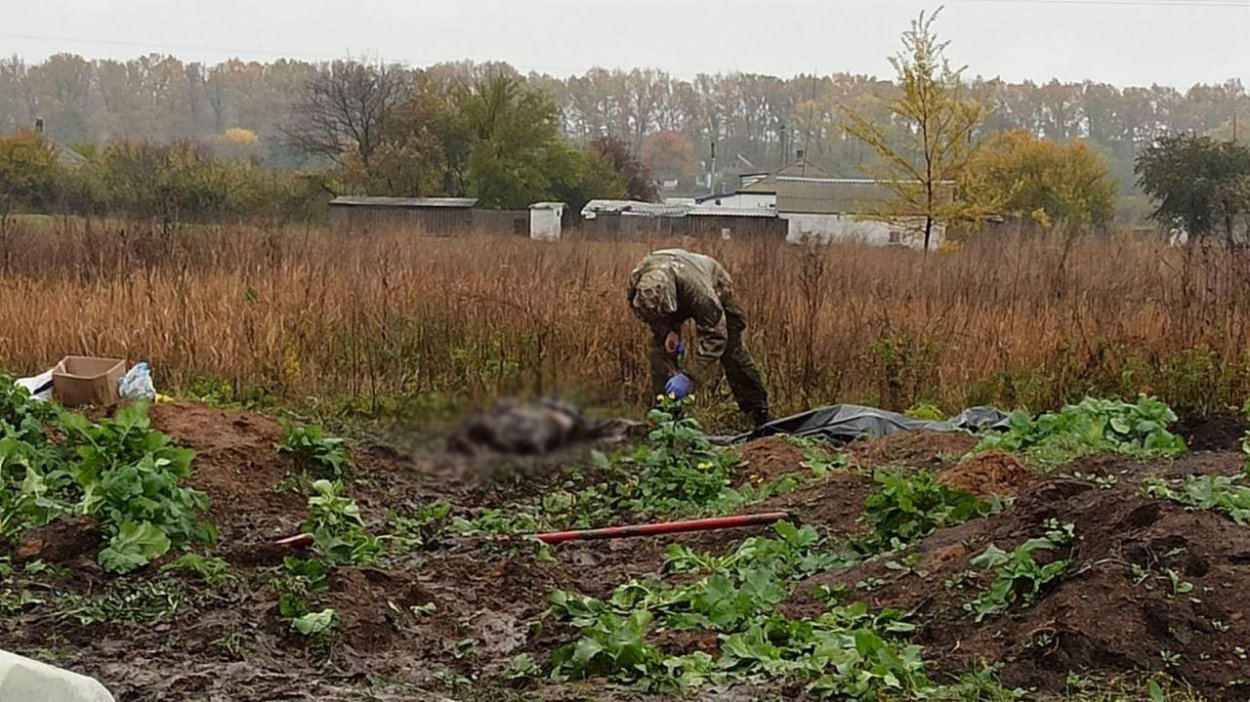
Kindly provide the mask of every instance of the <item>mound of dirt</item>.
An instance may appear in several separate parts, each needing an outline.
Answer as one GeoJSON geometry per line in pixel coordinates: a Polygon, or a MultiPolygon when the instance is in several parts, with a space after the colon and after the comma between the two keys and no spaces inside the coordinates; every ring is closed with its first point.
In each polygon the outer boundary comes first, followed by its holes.
{"type": "Polygon", "coordinates": [[[44,526],[27,532],[23,534],[13,555],[13,560],[18,563],[41,560],[53,563],[67,563],[87,554],[94,555],[98,549],[102,534],[99,522],[93,517],[78,515],[62,515],[44,526]]]}
{"type": "Polygon", "coordinates": [[[939,481],[953,488],[961,489],[982,498],[994,495],[1002,497],[1015,497],[1036,475],[1014,455],[1001,451],[990,451],[975,456],[953,468],[942,472],[938,476],[939,481]]]}
{"type": "Polygon", "coordinates": [[[1139,484],[1124,480],[1110,490],[1075,481],[1050,480],[1032,485],[1008,511],[934,534],[912,550],[922,556],[914,572],[902,574],[875,560],[839,573],[817,576],[801,586],[784,609],[793,616],[817,616],[826,606],[811,593],[817,584],[850,586],[874,577],[885,583],[864,597],[873,608],[891,607],[913,612],[921,627],[918,639],[937,672],[955,674],[1001,660],[1001,677],[1008,686],[1034,687],[1044,692],[1063,693],[1069,672],[1110,676],[1168,670],[1215,702],[1245,700],[1250,692],[1243,682],[1249,669],[1238,647],[1250,639],[1250,625],[1245,614],[1250,603],[1246,566],[1250,561],[1250,532],[1213,512],[1196,512],[1142,496],[1139,484]],[[991,544],[1008,551],[1028,539],[1044,535],[1049,520],[1075,525],[1075,542],[1060,553],[1039,554],[1038,563],[1050,558],[1071,559],[1067,573],[1031,608],[1016,602],[1006,612],[978,622],[965,608],[993,578],[972,567],[970,561],[991,544]]]}
{"type": "Polygon", "coordinates": [[[742,473],[763,481],[769,481],[783,475],[805,470],[801,465],[805,459],[803,449],[781,436],[771,436],[749,442],[740,448],[738,452],[742,473]]]}
{"type": "Polygon", "coordinates": [[[1242,415],[1229,412],[1223,412],[1204,416],[1196,414],[1183,416],[1170,430],[1182,437],[1191,451],[1239,451],[1247,431],[1250,427],[1242,415]]]}
{"type": "Polygon", "coordinates": [[[153,427],[169,435],[176,444],[195,449],[194,471],[186,486],[206,492],[210,500],[210,519],[217,526],[223,545],[235,540],[253,541],[289,535],[304,517],[306,497],[296,491],[278,490],[280,484],[296,471],[291,458],[278,453],[275,444],[283,438],[283,429],[277,421],[260,415],[236,411],[218,410],[191,403],[160,403],[150,406],[150,416],[153,427]]]}
{"type": "Polygon", "coordinates": [[[768,510],[786,511],[797,517],[802,523],[810,524],[826,532],[831,538],[840,540],[861,534],[867,529],[861,519],[866,499],[879,489],[869,476],[858,473],[832,473],[818,483],[803,487],[791,493],[771,498],[760,505],[761,511],[768,510]]]}
{"type": "Polygon", "coordinates": [[[861,467],[880,467],[892,465],[902,465],[917,469],[933,469],[956,461],[975,447],[978,442],[972,435],[961,432],[946,433],[923,430],[895,433],[876,440],[849,444],[847,450],[861,467]]]}

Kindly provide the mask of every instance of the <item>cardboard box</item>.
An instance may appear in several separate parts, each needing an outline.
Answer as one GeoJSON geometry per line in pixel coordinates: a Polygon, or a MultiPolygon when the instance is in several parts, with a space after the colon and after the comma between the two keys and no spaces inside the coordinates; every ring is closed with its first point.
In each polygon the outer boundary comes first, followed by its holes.
{"type": "Polygon", "coordinates": [[[118,385],[126,370],[126,361],[122,359],[70,356],[61,360],[53,370],[53,398],[65,407],[75,407],[85,405],[110,406],[119,402],[118,385]]]}

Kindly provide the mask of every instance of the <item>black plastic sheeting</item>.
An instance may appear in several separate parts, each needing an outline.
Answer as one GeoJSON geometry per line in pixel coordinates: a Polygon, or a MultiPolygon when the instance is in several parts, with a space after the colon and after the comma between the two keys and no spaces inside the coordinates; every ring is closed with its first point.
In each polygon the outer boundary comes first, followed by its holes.
{"type": "Polygon", "coordinates": [[[929,421],[916,419],[899,413],[859,405],[839,404],[813,410],[800,414],[776,420],[748,433],[730,437],[715,437],[714,443],[737,443],[779,434],[801,437],[817,438],[836,443],[846,443],[859,439],[873,439],[903,431],[926,430],[946,433],[959,431],[973,433],[991,430],[1005,430],[1009,422],[1009,415],[993,407],[980,407],[970,408],[945,421],[929,421]]]}

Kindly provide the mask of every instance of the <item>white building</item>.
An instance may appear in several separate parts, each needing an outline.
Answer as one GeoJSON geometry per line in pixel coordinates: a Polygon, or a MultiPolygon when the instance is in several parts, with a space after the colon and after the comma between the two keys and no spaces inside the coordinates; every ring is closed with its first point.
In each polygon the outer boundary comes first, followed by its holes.
{"type": "MultiPolygon", "coordinates": [[[[883,201],[893,197],[894,193],[886,183],[867,179],[852,179],[781,177],[777,179],[778,196],[777,209],[779,216],[788,222],[787,242],[796,243],[814,240],[824,242],[852,241],[875,245],[896,245],[923,249],[924,235],[924,218],[903,218],[888,222],[863,219],[863,214],[871,211],[883,201]]],[[[946,226],[935,222],[930,235],[930,250],[936,249],[945,240],[946,226]]],[[[953,184],[944,183],[941,197],[950,197],[953,193],[953,184]]]]}

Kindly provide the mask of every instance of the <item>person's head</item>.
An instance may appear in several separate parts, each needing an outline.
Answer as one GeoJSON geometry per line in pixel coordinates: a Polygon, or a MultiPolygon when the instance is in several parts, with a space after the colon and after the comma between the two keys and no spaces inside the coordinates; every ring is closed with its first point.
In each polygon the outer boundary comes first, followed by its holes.
{"type": "Polygon", "coordinates": [[[675,314],[677,310],[676,291],[675,283],[670,272],[662,269],[649,270],[640,277],[631,303],[635,311],[643,318],[649,320],[658,320],[675,314]]]}

